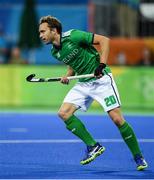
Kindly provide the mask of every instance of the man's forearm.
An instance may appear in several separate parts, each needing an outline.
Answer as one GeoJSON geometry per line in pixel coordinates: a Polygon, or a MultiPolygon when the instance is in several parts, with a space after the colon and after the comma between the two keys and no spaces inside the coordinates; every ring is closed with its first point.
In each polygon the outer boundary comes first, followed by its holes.
{"type": "Polygon", "coordinates": [[[68,67],[68,71],[67,69],[66,77],[70,76],[74,76],[75,74],[74,70],[69,66],[68,67]]]}
{"type": "Polygon", "coordinates": [[[110,39],[105,36],[100,35],[96,34],[95,33],[94,38],[93,44],[95,45],[99,45],[99,52],[98,50],[100,57],[100,63],[102,63],[106,64],[107,62],[108,57],[109,53],[110,45],[110,39]]]}
{"type": "Polygon", "coordinates": [[[101,40],[100,46],[101,50],[100,55],[100,63],[102,63],[106,64],[107,62],[108,57],[109,53],[109,39],[108,38],[104,38],[102,42],[101,40]]]}

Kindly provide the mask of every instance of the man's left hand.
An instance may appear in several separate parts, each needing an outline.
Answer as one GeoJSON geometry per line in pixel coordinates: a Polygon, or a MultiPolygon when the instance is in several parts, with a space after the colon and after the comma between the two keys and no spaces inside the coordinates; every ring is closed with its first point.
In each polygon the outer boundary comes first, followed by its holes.
{"type": "Polygon", "coordinates": [[[95,70],[94,74],[96,78],[100,78],[104,75],[103,70],[106,66],[106,64],[102,63],[99,64],[99,65],[95,70]]]}

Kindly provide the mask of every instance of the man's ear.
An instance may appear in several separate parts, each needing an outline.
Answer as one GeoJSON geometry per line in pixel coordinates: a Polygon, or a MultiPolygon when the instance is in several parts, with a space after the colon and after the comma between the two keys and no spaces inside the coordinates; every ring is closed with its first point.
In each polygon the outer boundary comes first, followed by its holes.
{"type": "Polygon", "coordinates": [[[56,28],[52,28],[51,32],[52,30],[54,34],[57,33],[57,29],[56,28]]]}

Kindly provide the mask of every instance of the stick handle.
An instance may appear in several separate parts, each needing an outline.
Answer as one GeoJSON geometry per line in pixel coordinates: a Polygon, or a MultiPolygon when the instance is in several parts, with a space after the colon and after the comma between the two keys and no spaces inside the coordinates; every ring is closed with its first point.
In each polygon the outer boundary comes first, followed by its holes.
{"type": "Polygon", "coordinates": [[[71,76],[67,77],[67,79],[72,80],[83,78],[87,78],[94,77],[94,74],[87,74],[83,75],[71,76]]]}

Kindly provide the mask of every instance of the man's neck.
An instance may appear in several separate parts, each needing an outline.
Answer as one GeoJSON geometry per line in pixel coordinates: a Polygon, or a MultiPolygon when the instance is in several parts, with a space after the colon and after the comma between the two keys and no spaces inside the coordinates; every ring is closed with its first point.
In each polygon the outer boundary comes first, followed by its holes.
{"type": "Polygon", "coordinates": [[[61,46],[61,35],[59,34],[58,33],[55,37],[55,39],[52,44],[53,44],[53,46],[59,49],[61,46]]]}

